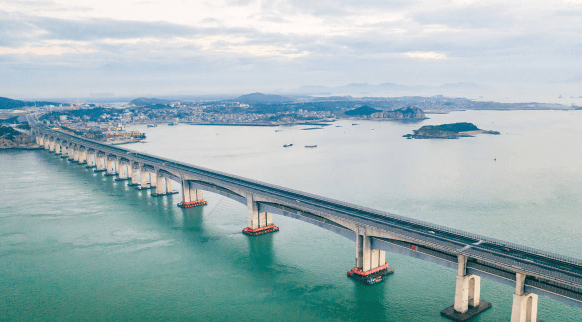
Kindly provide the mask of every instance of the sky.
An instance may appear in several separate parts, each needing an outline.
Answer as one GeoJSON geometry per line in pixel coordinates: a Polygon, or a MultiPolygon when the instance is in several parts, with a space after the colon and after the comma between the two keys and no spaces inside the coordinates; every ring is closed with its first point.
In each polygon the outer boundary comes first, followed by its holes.
{"type": "MultiPolygon", "coordinates": [[[[292,92],[303,85],[339,86],[351,83],[393,83],[407,85],[436,87],[431,94],[438,94],[438,85],[459,83],[474,83],[485,99],[533,101],[556,101],[560,94],[568,105],[582,94],[582,0],[546,1],[510,1],[320,0],[272,1],[234,0],[230,1],[142,0],[0,0],[0,96],[16,98],[112,96],[194,95],[260,92],[269,93],[292,92]]],[[[406,93],[393,92],[386,96],[399,96],[406,93]]],[[[446,94],[461,96],[453,90],[446,94]]]]}

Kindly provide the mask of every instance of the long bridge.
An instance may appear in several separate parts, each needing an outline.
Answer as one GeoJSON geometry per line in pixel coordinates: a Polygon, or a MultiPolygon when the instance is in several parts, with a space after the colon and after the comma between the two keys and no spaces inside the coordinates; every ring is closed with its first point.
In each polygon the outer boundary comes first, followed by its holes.
{"type": "Polygon", "coordinates": [[[442,315],[457,321],[466,321],[488,308],[492,305],[480,299],[480,277],[514,287],[511,322],[537,321],[538,296],[548,297],[582,309],[582,261],[577,259],[425,222],[320,196],[262,182],[132,150],[106,144],[47,127],[37,122],[34,116],[28,116],[37,143],[47,150],[75,162],[84,163],[120,180],[127,180],[138,189],[155,189],[151,196],[158,196],[175,193],[172,188],[173,181],[181,186],[182,201],[178,205],[186,208],[206,204],[202,197],[202,190],[222,195],[246,205],[248,210],[248,226],[242,231],[250,236],[277,231],[272,215],[277,214],[301,220],[331,231],[356,242],[356,266],[347,275],[366,284],[382,281],[391,271],[385,258],[385,252],[398,253],[427,261],[457,270],[455,295],[453,305],[440,311],[442,315]]]}

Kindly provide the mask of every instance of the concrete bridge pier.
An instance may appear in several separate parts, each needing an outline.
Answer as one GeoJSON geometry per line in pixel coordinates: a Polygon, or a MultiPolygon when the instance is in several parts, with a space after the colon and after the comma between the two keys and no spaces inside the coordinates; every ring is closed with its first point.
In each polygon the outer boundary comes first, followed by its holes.
{"type": "Polygon", "coordinates": [[[132,175],[132,172],[131,165],[125,165],[118,162],[117,164],[119,168],[118,169],[118,173],[119,177],[114,180],[116,181],[121,181],[130,180],[132,175]]]}
{"type": "Polygon", "coordinates": [[[151,194],[151,196],[160,196],[173,194],[177,194],[178,192],[173,191],[172,185],[172,181],[170,178],[166,178],[162,177],[159,170],[157,170],[156,173],[156,192],[151,194]],[[164,179],[166,184],[165,188],[165,192],[164,189],[164,179]]]}
{"type": "Polygon", "coordinates": [[[86,163],[87,155],[87,151],[84,147],[79,153],[79,157],[78,162],[80,164],[86,163]]]}
{"type": "Polygon", "coordinates": [[[96,162],[96,170],[95,168],[94,172],[105,172],[107,167],[106,161],[107,162],[106,158],[102,157],[99,157],[99,154],[96,154],[96,158],[95,156],[96,162]]]}
{"type": "Polygon", "coordinates": [[[68,160],[70,161],[74,161],[75,156],[76,152],[77,151],[75,146],[74,145],[70,145],[68,151],[68,160]]]}
{"type": "MultiPolygon", "coordinates": [[[[133,167],[137,165],[136,163],[131,163],[129,167],[131,168],[131,182],[127,184],[129,185],[127,186],[140,186],[138,175],[138,170],[140,169],[133,167]]],[[[147,183],[146,184],[147,186],[147,183]]]]}
{"type": "Polygon", "coordinates": [[[537,318],[538,298],[538,294],[524,292],[525,281],[526,275],[521,273],[516,273],[516,291],[513,295],[513,301],[511,318],[511,322],[534,322],[539,321],[537,318]]]}
{"type": "Polygon", "coordinates": [[[87,156],[87,168],[93,168],[96,166],[96,162],[97,156],[95,153],[88,153],[87,156]]]}
{"type": "Polygon", "coordinates": [[[247,197],[248,219],[248,226],[243,229],[242,232],[247,235],[253,236],[265,234],[279,231],[279,227],[275,226],[272,221],[272,214],[265,212],[259,212],[258,205],[252,195],[247,197]]]}
{"type": "Polygon", "coordinates": [[[356,239],[356,267],[347,273],[348,277],[367,285],[375,284],[386,279],[386,276],[394,272],[388,265],[385,259],[385,251],[374,249],[372,247],[372,238],[365,233],[365,228],[363,232],[357,232],[356,239]]]}
{"type": "Polygon", "coordinates": [[[181,186],[182,192],[182,201],[176,205],[181,208],[189,208],[199,206],[206,205],[207,203],[203,198],[201,190],[197,189],[190,189],[190,181],[186,180],[183,177],[181,186]]]}
{"type": "Polygon", "coordinates": [[[140,171],[141,182],[141,186],[137,188],[135,188],[139,190],[144,189],[148,189],[148,183],[147,178],[148,172],[143,170],[143,167],[140,171]]]}
{"type": "Polygon", "coordinates": [[[77,147],[75,150],[74,157],[74,161],[78,163],[79,161],[80,156],[81,154],[80,147],[77,147]]]}
{"type": "Polygon", "coordinates": [[[61,145],[60,140],[58,140],[55,145],[55,153],[56,155],[60,155],[61,153],[61,145]]]}
{"type": "Polygon", "coordinates": [[[108,176],[113,176],[117,175],[117,173],[116,160],[107,160],[107,170],[105,175],[108,176]]]}
{"type": "Polygon", "coordinates": [[[44,137],[43,140],[43,145],[45,150],[48,150],[49,148],[49,141],[48,137],[44,137]]]}
{"type": "Polygon", "coordinates": [[[73,159],[74,162],[78,162],[79,161],[80,153],[80,147],[78,146],[76,146],[74,150],[73,159]]]}
{"type": "Polygon", "coordinates": [[[463,255],[458,255],[458,273],[456,277],[456,287],[454,305],[446,308],[441,311],[441,315],[455,321],[466,321],[473,318],[480,313],[491,307],[491,303],[480,300],[480,276],[474,275],[467,275],[466,270],[467,256],[463,255]]]}
{"type": "Polygon", "coordinates": [[[49,152],[51,153],[55,152],[55,140],[53,139],[54,140],[49,140],[49,152]]]}
{"type": "Polygon", "coordinates": [[[69,149],[69,145],[67,144],[62,144],[61,147],[61,158],[68,158],[68,154],[70,150],[69,149]]]}

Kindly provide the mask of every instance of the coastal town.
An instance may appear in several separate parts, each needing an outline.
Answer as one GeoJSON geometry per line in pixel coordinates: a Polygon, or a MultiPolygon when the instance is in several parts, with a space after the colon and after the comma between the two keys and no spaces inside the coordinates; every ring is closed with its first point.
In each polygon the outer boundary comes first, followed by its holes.
{"type": "MultiPolygon", "coordinates": [[[[145,142],[146,134],[138,131],[128,131],[124,128],[129,125],[147,125],[152,128],[160,124],[175,125],[181,124],[202,125],[277,126],[301,124],[306,125],[328,125],[337,120],[344,119],[360,120],[369,119],[380,121],[419,121],[425,119],[427,113],[445,113],[458,110],[475,109],[509,110],[524,109],[571,109],[575,108],[557,104],[539,103],[523,103],[515,104],[491,102],[482,102],[458,98],[449,98],[441,96],[425,97],[374,98],[332,97],[289,97],[257,93],[252,93],[231,99],[215,100],[191,100],[181,101],[140,97],[125,103],[88,103],[84,102],[64,103],[42,101],[28,102],[4,98],[0,98],[0,124],[18,124],[23,122],[27,114],[35,114],[42,123],[54,129],[115,145],[132,143],[145,142]]],[[[11,145],[22,145],[22,141],[11,145]]]]}

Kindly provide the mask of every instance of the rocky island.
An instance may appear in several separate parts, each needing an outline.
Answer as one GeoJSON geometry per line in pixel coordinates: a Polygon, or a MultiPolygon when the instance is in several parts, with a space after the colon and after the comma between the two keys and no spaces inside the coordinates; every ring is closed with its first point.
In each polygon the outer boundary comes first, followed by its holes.
{"type": "Polygon", "coordinates": [[[344,112],[344,115],[349,118],[351,117],[355,117],[359,119],[380,119],[403,120],[421,120],[427,118],[423,111],[417,107],[406,107],[394,110],[380,110],[367,106],[362,106],[355,109],[349,110],[344,112]]]}
{"type": "Polygon", "coordinates": [[[413,130],[413,134],[402,135],[408,139],[435,139],[433,138],[442,139],[457,139],[461,137],[472,137],[478,134],[488,134],[499,135],[500,133],[496,131],[489,131],[480,129],[472,123],[465,122],[455,123],[439,125],[431,125],[423,126],[417,130],[413,130]]]}

